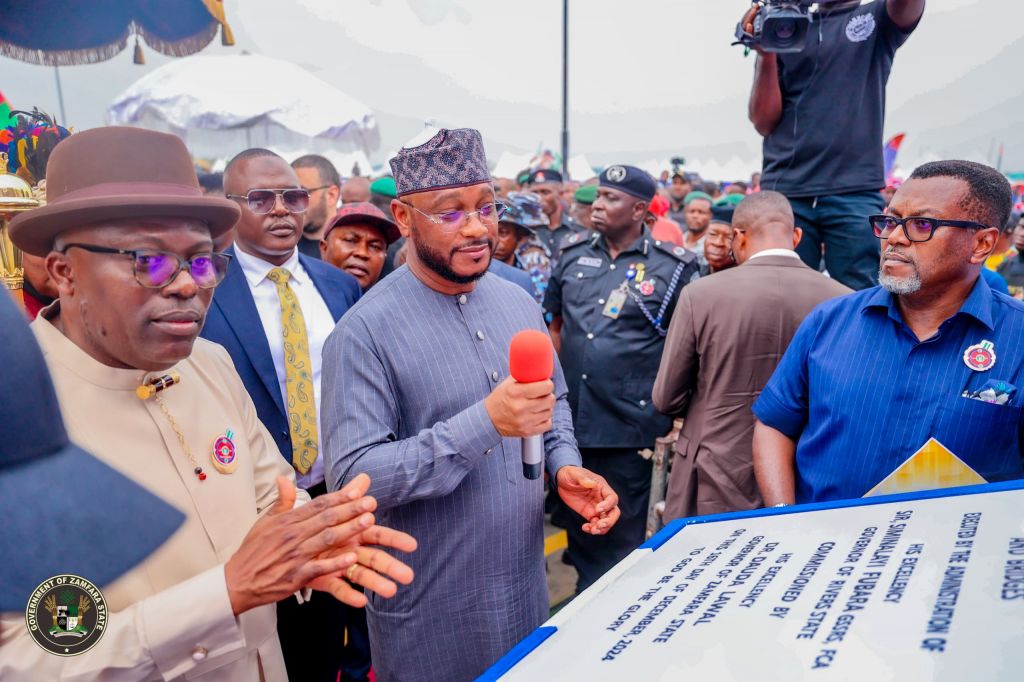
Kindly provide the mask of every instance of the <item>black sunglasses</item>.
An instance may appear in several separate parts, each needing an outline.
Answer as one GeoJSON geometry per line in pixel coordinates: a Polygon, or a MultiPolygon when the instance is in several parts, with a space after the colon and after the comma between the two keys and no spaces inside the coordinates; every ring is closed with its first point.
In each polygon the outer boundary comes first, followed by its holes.
{"type": "Polygon", "coordinates": [[[897,229],[902,227],[907,239],[912,242],[923,242],[928,241],[939,227],[947,226],[968,229],[987,229],[989,226],[975,222],[968,221],[946,220],[927,217],[918,217],[914,216],[903,218],[882,214],[868,216],[868,220],[876,237],[886,240],[897,229]]]}
{"type": "Polygon", "coordinates": [[[143,287],[158,289],[165,287],[174,281],[183,268],[187,268],[199,288],[210,289],[215,287],[224,279],[232,256],[225,253],[201,253],[186,260],[171,252],[156,250],[127,250],[77,243],[72,243],[63,247],[61,254],[72,248],[77,248],[93,253],[131,256],[133,260],[133,268],[136,281],[143,287]]]}
{"type": "Polygon", "coordinates": [[[226,197],[231,199],[246,200],[249,210],[256,214],[268,214],[275,208],[277,196],[281,196],[285,210],[290,213],[304,213],[308,207],[310,198],[308,190],[300,188],[276,189],[261,189],[251,189],[246,195],[227,194],[226,197]]]}

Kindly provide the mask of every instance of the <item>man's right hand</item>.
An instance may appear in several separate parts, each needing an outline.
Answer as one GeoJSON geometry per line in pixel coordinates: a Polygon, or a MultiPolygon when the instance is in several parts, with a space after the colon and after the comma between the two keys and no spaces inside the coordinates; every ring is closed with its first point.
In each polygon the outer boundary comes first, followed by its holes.
{"type": "Polygon", "coordinates": [[[552,380],[530,383],[520,383],[508,376],[484,401],[484,406],[496,430],[502,437],[526,437],[546,433],[553,428],[552,420],[556,399],[553,394],[554,386],[552,380]]]}
{"type": "MultiPolygon", "coordinates": [[[[279,499],[268,513],[256,522],[225,566],[225,577],[232,609],[236,615],[265,604],[279,601],[323,577],[341,574],[359,561],[360,539],[375,523],[376,500],[366,495],[370,485],[370,478],[362,473],[339,491],[317,497],[301,507],[293,509],[296,497],[295,486],[285,477],[278,478],[279,499]],[[342,553],[331,552],[337,548],[344,548],[342,553]]],[[[407,584],[411,579],[411,569],[399,560],[386,562],[385,574],[407,584]]],[[[406,546],[411,539],[404,534],[389,530],[389,534],[374,534],[374,542],[382,546],[406,546]]]]}
{"type": "Polygon", "coordinates": [[[741,25],[745,33],[753,35],[754,31],[754,21],[762,6],[758,2],[754,2],[744,15],[740,22],[741,25]]]}

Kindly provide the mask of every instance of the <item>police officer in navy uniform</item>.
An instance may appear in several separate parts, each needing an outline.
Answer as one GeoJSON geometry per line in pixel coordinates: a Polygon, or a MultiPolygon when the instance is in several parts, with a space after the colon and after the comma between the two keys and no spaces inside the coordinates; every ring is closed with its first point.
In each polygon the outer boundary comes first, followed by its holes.
{"type": "Polygon", "coordinates": [[[557,171],[549,169],[538,169],[531,173],[527,181],[527,189],[540,197],[548,222],[547,226],[536,228],[537,237],[547,248],[553,258],[557,261],[561,247],[572,234],[585,231],[584,227],[571,218],[568,208],[562,203],[563,176],[557,171]]]}
{"type": "Polygon", "coordinates": [[[562,244],[562,256],[550,279],[544,306],[552,315],[551,330],[567,381],[576,434],[585,467],[603,475],[619,494],[622,516],[610,534],[592,539],[568,527],[569,554],[579,573],[577,592],[583,590],[644,541],[652,464],[637,453],[671,430],[671,419],[655,410],[651,396],[673,310],[683,287],[698,275],[696,255],[680,246],[654,240],[643,223],[656,189],[655,180],[642,169],[615,164],[601,173],[597,199],[592,208],[593,233],[571,233],[562,244]]]}

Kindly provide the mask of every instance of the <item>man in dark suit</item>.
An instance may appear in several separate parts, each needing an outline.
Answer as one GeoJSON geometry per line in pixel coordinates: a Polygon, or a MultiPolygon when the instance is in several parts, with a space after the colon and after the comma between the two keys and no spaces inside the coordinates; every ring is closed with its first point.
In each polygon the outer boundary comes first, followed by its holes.
{"type": "MultiPolygon", "coordinates": [[[[239,154],[228,164],[224,176],[225,194],[239,203],[242,209],[228,272],[211,304],[201,336],[226,347],[256,407],[257,412],[287,461],[296,469],[296,483],[313,497],[325,493],[323,460],[320,454],[320,378],[322,347],[337,321],[360,296],[360,288],[353,276],[298,252],[297,245],[303,233],[303,214],[309,205],[309,193],[301,186],[294,170],[284,159],[266,149],[250,149],[239,154]]],[[[364,614],[334,600],[314,595],[310,602],[300,605],[294,599],[278,602],[278,630],[290,679],[335,681],[343,667],[347,679],[365,679],[370,667],[364,614]],[[346,624],[349,628],[349,648],[344,647],[346,624]]]]}
{"type": "Polygon", "coordinates": [[[662,412],[686,417],[676,447],[666,502],[665,520],[707,514],[757,508],[763,506],[753,472],[752,445],[754,418],[750,408],[772,374],[802,320],[819,302],[849,293],[850,289],[805,266],[794,250],[801,236],[788,201],[781,193],[765,191],[748,196],[738,205],[733,218],[733,251],[739,266],[698,280],[684,289],[672,320],[653,393],[654,405],[662,412]]]}

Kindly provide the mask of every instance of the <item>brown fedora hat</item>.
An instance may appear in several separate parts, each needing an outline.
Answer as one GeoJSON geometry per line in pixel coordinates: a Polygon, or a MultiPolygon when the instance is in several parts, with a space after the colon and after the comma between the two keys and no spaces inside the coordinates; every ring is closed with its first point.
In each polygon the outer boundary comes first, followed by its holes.
{"type": "Polygon", "coordinates": [[[189,151],[177,136],[131,127],[104,127],[80,132],[62,140],[54,149],[47,166],[47,205],[16,215],[9,225],[10,236],[15,245],[31,255],[44,256],[51,251],[56,237],[66,230],[113,219],[167,217],[194,218],[207,223],[214,239],[231,229],[240,217],[240,208],[231,200],[202,196],[189,151]]]}

